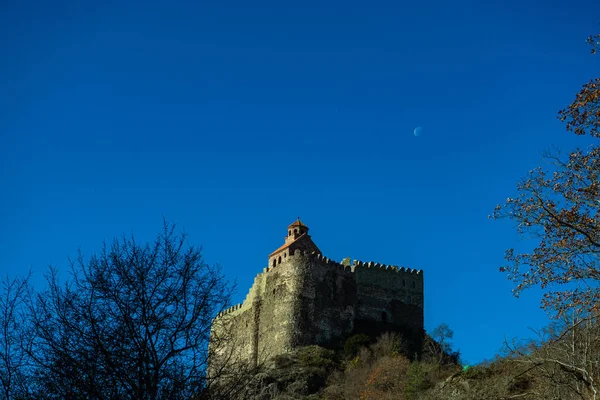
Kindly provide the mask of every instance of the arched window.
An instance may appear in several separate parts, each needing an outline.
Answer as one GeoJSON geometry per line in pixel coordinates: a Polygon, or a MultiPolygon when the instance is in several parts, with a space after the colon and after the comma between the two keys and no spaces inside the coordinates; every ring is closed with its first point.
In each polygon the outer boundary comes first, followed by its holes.
{"type": "Polygon", "coordinates": [[[281,255],[278,259],[278,264],[282,263],[281,262],[281,255]]]}
{"type": "Polygon", "coordinates": [[[291,234],[291,230],[288,230],[288,236],[292,235],[291,234]]]}
{"type": "Polygon", "coordinates": [[[272,262],[273,265],[271,266],[275,267],[276,265],[276,259],[273,259],[273,264],[272,262]]]}
{"type": "Polygon", "coordinates": [[[402,287],[405,287],[406,285],[406,283],[404,279],[402,279],[402,287]]]}
{"type": "Polygon", "coordinates": [[[298,233],[298,229],[294,229],[294,233],[297,234],[298,233]]]}
{"type": "Polygon", "coordinates": [[[382,313],[382,322],[386,323],[388,318],[387,314],[384,310],[382,313]]]}
{"type": "Polygon", "coordinates": [[[284,260],[287,256],[287,255],[284,251],[284,260]]]}

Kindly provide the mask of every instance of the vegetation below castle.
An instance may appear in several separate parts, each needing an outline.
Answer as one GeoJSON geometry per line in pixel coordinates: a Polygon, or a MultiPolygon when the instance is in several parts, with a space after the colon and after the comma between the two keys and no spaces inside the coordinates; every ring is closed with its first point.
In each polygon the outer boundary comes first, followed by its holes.
{"type": "MultiPolygon", "coordinates": [[[[559,400],[591,399],[595,397],[584,375],[569,367],[575,359],[587,357],[591,364],[600,358],[600,328],[596,322],[590,322],[574,331],[570,337],[552,337],[552,329],[545,330],[545,337],[517,347],[507,343],[505,347],[506,355],[475,366],[461,366],[457,359],[458,354],[444,352],[441,360],[439,351],[442,347],[428,336],[426,341],[435,346],[429,346],[417,360],[411,360],[399,351],[403,345],[401,337],[385,333],[375,342],[358,347],[346,346],[345,351],[336,352],[316,346],[309,346],[300,348],[289,354],[277,356],[262,367],[259,373],[254,376],[239,398],[262,400],[318,399],[325,400],[478,400],[538,399],[559,400]],[[355,354],[348,354],[348,348],[356,350],[355,354]]],[[[594,367],[594,377],[599,372],[594,367]]]]}

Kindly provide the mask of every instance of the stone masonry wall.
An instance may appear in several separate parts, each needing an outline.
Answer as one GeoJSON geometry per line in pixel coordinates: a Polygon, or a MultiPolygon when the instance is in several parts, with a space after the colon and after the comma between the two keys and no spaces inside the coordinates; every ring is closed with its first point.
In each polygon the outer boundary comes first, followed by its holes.
{"type": "Polygon", "coordinates": [[[304,345],[317,344],[329,347],[337,347],[355,331],[362,331],[364,327],[381,331],[407,328],[420,334],[423,329],[423,273],[418,271],[369,263],[356,262],[351,266],[345,266],[316,254],[309,254],[296,250],[274,267],[266,268],[256,278],[243,303],[232,307],[217,317],[214,322],[212,336],[229,338],[225,346],[219,346],[216,358],[245,361],[256,365],[271,357],[304,345]]]}
{"type": "Polygon", "coordinates": [[[300,346],[315,344],[331,347],[340,345],[342,340],[352,333],[355,315],[356,295],[356,284],[351,269],[319,255],[301,256],[296,263],[296,267],[304,271],[304,275],[301,296],[297,299],[299,312],[296,327],[297,331],[295,344],[300,346]]]}
{"type": "Polygon", "coordinates": [[[412,335],[421,335],[423,328],[423,272],[394,266],[387,266],[374,263],[355,262],[352,267],[356,278],[358,302],[356,308],[356,320],[355,324],[359,327],[369,327],[381,330],[393,330],[408,331],[412,335]]]}

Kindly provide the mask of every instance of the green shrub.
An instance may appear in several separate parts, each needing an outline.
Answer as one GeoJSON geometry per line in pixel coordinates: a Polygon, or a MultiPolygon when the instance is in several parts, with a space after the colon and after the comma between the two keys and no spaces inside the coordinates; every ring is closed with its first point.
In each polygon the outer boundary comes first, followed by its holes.
{"type": "Polygon", "coordinates": [[[463,371],[461,375],[465,378],[470,379],[476,380],[485,379],[489,377],[493,374],[490,368],[479,366],[472,366],[467,369],[463,371]]]}
{"type": "Polygon", "coordinates": [[[418,394],[428,389],[432,385],[427,378],[427,373],[425,369],[420,362],[415,361],[410,364],[408,368],[407,375],[407,381],[404,392],[405,398],[406,400],[410,400],[418,398],[418,394]]]}
{"type": "Polygon", "coordinates": [[[405,351],[404,341],[402,337],[397,333],[393,333],[387,332],[378,337],[376,342],[370,346],[371,351],[372,351],[375,358],[380,358],[386,356],[397,356],[401,354],[405,354],[404,349],[405,351]]]}
{"type": "Polygon", "coordinates": [[[345,341],[344,346],[344,353],[347,358],[352,358],[356,356],[361,348],[369,345],[371,341],[368,335],[362,334],[357,334],[350,337],[345,341]]]}
{"type": "Polygon", "coordinates": [[[286,368],[291,366],[295,363],[294,362],[293,358],[288,354],[280,354],[282,355],[278,355],[273,358],[273,361],[277,368],[286,368]]]}
{"type": "Polygon", "coordinates": [[[312,367],[330,369],[336,367],[338,363],[337,357],[334,351],[323,348],[319,346],[313,345],[312,346],[308,346],[298,349],[297,354],[298,360],[300,365],[306,367],[312,367]]]}

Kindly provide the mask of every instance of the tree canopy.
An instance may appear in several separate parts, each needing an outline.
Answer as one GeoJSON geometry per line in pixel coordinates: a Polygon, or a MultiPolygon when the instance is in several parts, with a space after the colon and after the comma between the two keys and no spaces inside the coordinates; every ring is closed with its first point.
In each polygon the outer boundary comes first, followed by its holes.
{"type": "Polygon", "coordinates": [[[231,289],[218,268],[204,263],[199,248],[186,244],[186,235],[175,233],[175,227],[165,222],[163,230],[152,243],[140,244],[133,237],[116,240],[86,261],[82,255],[71,264],[71,278],[64,283],[59,280],[55,269],[48,274],[48,290],[33,296],[30,301],[28,353],[34,367],[29,380],[30,387],[34,389],[36,398],[79,399],[190,399],[206,386],[206,370],[209,354],[208,344],[212,320],[216,314],[228,305],[231,289]]]}
{"type": "MultiPolygon", "coordinates": [[[[539,167],[531,171],[517,186],[518,195],[509,197],[503,205],[497,205],[492,218],[508,218],[517,222],[519,234],[540,239],[533,251],[520,253],[512,249],[507,250],[506,257],[509,264],[501,268],[515,284],[514,292],[517,296],[523,290],[533,286],[538,286],[546,290],[541,305],[556,316],[568,311],[596,313],[600,305],[600,202],[600,146],[595,144],[586,149],[574,149],[566,157],[557,152],[545,155],[556,167],[550,170],[539,167]]],[[[583,86],[569,106],[559,112],[559,118],[566,123],[566,129],[578,135],[589,135],[594,138],[600,138],[600,78],[595,78],[583,86]]],[[[600,45],[600,34],[587,38],[594,54],[600,45]]]]}

